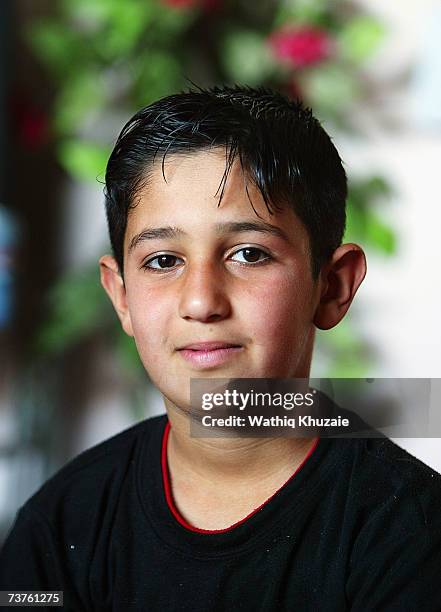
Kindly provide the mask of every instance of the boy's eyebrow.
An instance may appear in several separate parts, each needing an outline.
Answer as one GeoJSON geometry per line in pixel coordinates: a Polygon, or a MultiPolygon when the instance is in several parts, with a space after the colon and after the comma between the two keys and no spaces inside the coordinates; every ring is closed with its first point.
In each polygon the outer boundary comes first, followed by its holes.
{"type": "Polygon", "coordinates": [[[131,241],[129,245],[128,252],[129,253],[140,243],[147,240],[160,239],[171,239],[180,236],[188,235],[181,229],[176,227],[168,226],[167,227],[149,228],[145,228],[139,233],[134,236],[131,241]]]}
{"type": "Polygon", "coordinates": [[[215,225],[216,231],[221,234],[238,233],[250,231],[253,231],[270,234],[289,242],[289,239],[286,233],[280,228],[265,222],[247,221],[240,222],[234,222],[220,223],[215,225]]]}
{"type": "MultiPolygon", "coordinates": [[[[216,232],[220,234],[242,233],[244,232],[253,231],[270,234],[289,242],[288,236],[281,228],[264,222],[248,221],[234,222],[219,223],[215,225],[216,232]]],[[[189,235],[181,228],[170,226],[165,227],[151,228],[145,228],[133,237],[129,245],[128,251],[129,253],[140,243],[144,241],[156,239],[172,239],[181,236],[189,235]]]]}

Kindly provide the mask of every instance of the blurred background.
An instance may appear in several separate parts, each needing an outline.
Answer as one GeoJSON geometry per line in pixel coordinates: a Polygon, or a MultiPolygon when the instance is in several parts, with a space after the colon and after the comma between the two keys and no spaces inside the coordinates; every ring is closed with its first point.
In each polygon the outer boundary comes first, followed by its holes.
{"type": "MultiPolygon", "coordinates": [[[[125,336],[99,283],[98,256],[109,251],[102,195],[104,166],[120,128],[137,109],[160,97],[187,87],[193,82],[202,86],[224,83],[265,84],[302,99],[313,108],[338,147],[350,180],[346,240],[361,243],[368,255],[368,273],[348,317],[334,331],[318,333],[313,369],[314,376],[358,377],[441,378],[441,331],[439,320],[441,297],[441,206],[439,188],[441,157],[441,5],[435,0],[384,2],[375,0],[83,0],[1,0],[0,15],[0,543],[20,506],[50,475],[77,453],[146,417],[165,411],[139,362],[132,340],[125,336]]],[[[396,442],[441,472],[440,438],[397,439],[396,442]]]]}

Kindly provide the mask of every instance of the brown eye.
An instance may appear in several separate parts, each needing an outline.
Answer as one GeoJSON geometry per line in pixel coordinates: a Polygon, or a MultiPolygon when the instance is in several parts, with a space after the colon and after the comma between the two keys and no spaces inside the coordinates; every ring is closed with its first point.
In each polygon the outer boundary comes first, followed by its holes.
{"type": "Polygon", "coordinates": [[[147,261],[143,266],[145,268],[155,270],[162,270],[172,268],[176,265],[178,260],[181,259],[176,256],[168,254],[161,254],[147,261]]]}
{"type": "Polygon", "coordinates": [[[244,258],[249,262],[255,262],[259,260],[262,252],[257,249],[249,248],[243,250],[244,254],[244,258]]]}
{"type": "Polygon", "coordinates": [[[271,259],[270,255],[261,249],[254,247],[245,247],[240,249],[233,254],[235,259],[234,260],[240,263],[248,263],[252,264],[257,263],[262,263],[267,260],[271,259]],[[236,259],[237,255],[240,258],[236,259]]]}

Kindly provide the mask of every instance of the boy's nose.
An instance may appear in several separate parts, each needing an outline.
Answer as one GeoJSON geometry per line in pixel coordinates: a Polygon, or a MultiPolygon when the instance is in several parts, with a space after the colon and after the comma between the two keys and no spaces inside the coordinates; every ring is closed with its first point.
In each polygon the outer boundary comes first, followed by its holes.
{"type": "Polygon", "coordinates": [[[179,308],[179,315],[183,318],[189,320],[195,320],[203,322],[211,322],[224,319],[230,314],[231,306],[227,294],[227,289],[225,280],[220,272],[215,270],[213,266],[205,265],[201,264],[186,271],[180,293],[179,308]]]}

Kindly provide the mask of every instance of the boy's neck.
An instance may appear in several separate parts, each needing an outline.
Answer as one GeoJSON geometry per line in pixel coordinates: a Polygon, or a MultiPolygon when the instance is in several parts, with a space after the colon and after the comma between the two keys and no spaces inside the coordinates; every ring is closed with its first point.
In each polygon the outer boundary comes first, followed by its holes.
{"type": "Polygon", "coordinates": [[[176,505],[182,516],[195,526],[204,529],[222,529],[240,520],[274,494],[292,475],[301,464],[315,443],[317,438],[196,438],[190,436],[189,417],[166,401],[167,410],[171,428],[168,440],[167,455],[173,497],[176,505]]]}

